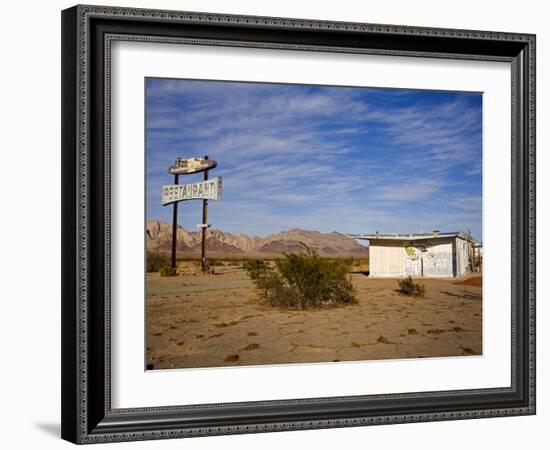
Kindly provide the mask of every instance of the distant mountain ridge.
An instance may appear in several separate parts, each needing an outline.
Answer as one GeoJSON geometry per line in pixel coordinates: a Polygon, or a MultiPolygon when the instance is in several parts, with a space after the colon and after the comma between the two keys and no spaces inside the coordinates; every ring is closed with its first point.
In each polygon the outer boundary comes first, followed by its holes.
{"type": "MultiPolygon", "coordinates": [[[[290,230],[277,233],[264,237],[250,236],[243,234],[234,234],[215,229],[209,229],[207,235],[207,251],[216,255],[262,257],[281,255],[285,252],[295,252],[302,249],[300,243],[304,243],[318,252],[321,256],[346,256],[360,258],[368,258],[368,249],[345,235],[337,232],[325,233],[294,228],[290,230]]],[[[172,235],[172,225],[162,221],[152,220],[147,222],[147,249],[153,251],[167,251],[171,249],[172,235]]],[[[201,231],[194,231],[190,232],[179,225],[177,232],[177,252],[192,254],[200,254],[201,236],[201,231]]]]}

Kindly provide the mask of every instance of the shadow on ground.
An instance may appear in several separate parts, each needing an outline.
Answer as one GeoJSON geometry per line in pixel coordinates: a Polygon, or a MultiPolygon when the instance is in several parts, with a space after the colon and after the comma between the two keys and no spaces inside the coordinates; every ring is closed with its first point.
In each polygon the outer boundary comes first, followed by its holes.
{"type": "Polygon", "coordinates": [[[467,291],[463,291],[459,293],[453,293],[446,291],[440,291],[440,292],[449,296],[465,299],[472,300],[481,300],[482,298],[483,297],[479,294],[473,293],[467,291]]]}

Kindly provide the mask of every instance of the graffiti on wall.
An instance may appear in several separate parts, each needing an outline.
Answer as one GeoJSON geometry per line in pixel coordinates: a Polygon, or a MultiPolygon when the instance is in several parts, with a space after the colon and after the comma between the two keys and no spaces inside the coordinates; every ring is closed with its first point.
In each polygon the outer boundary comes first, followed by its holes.
{"type": "Polygon", "coordinates": [[[422,273],[421,252],[413,246],[404,247],[404,267],[406,275],[416,276],[420,276],[422,273]]]}
{"type": "Polygon", "coordinates": [[[424,245],[420,248],[411,245],[403,247],[403,262],[405,274],[413,276],[452,276],[452,256],[447,245],[439,245],[432,247],[424,245]]]}
{"type": "Polygon", "coordinates": [[[430,249],[423,254],[423,271],[425,276],[447,276],[452,275],[452,254],[445,247],[438,250],[434,249],[430,249]]]}

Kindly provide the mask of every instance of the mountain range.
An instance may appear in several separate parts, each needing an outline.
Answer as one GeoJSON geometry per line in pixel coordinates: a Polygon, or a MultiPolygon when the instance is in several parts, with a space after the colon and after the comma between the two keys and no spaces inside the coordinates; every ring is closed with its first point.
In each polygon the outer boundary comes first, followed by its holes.
{"type": "MultiPolygon", "coordinates": [[[[216,256],[247,257],[260,257],[279,256],[285,252],[295,252],[303,249],[300,243],[303,243],[314,249],[322,256],[343,256],[361,258],[368,258],[368,248],[359,244],[354,240],[341,233],[336,232],[324,233],[295,228],[264,237],[250,236],[243,234],[234,234],[215,229],[208,229],[206,245],[208,253],[216,256]]],[[[146,222],[147,232],[147,249],[151,251],[167,251],[171,250],[172,234],[172,225],[165,222],[155,220],[151,220],[146,222]]],[[[191,255],[200,254],[201,238],[201,231],[189,231],[178,225],[177,234],[177,252],[191,255]]]]}

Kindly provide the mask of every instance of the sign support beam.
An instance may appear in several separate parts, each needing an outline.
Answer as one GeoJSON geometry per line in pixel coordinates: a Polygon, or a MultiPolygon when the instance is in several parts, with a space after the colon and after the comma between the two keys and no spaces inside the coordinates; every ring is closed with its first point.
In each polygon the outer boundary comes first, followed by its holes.
{"type": "MultiPolygon", "coordinates": [[[[178,202],[174,202],[173,207],[173,213],[172,234],[172,238],[171,261],[171,266],[172,270],[176,271],[176,256],[177,234],[178,208],[178,202]]],[[[179,184],[179,174],[174,174],[174,184],[177,185],[179,184]]]]}
{"type": "MultiPolygon", "coordinates": [[[[207,271],[206,256],[206,237],[207,227],[202,227],[201,246],[201,269],[203,273],[207,271]]],[[[203,199],[202,218],[202,224],[207,224],[208,199],[203,199]]],[[[209,170],[207,168],[204,172],[204,181],[208,181],[208,174],[209,170]]],[[[206,154],[203,160],[208,160],[208,156],[206,154]]]]}
{"type": "Polygon", "coordinates": [[[203,159],[199,158],[178,158],[173,165],[168,168],[168,173],[174,175],[174,185],[162,185],[161,203],[164,207],[173,202],[172,234],[171,257],[171,269],[175,272],[177,268],[176,254],[177,242],[178,214],[178,202],[188,200],[202,200],[202,223],[197,227],[202,228],[201,239],[201,269],[204,274],[208,269],[206,257],[206,243],[207,229],[209,226],[207,222],[208,208],[208,200],[221,200],[222,177],[215,177],[209,180],[209,170],[217,167],[217,162],[206,155],[203,159]],[[194,183],[179,184],[179,176],[184,175],[197,173],[204,172],[203,181],[194,183]]]}

